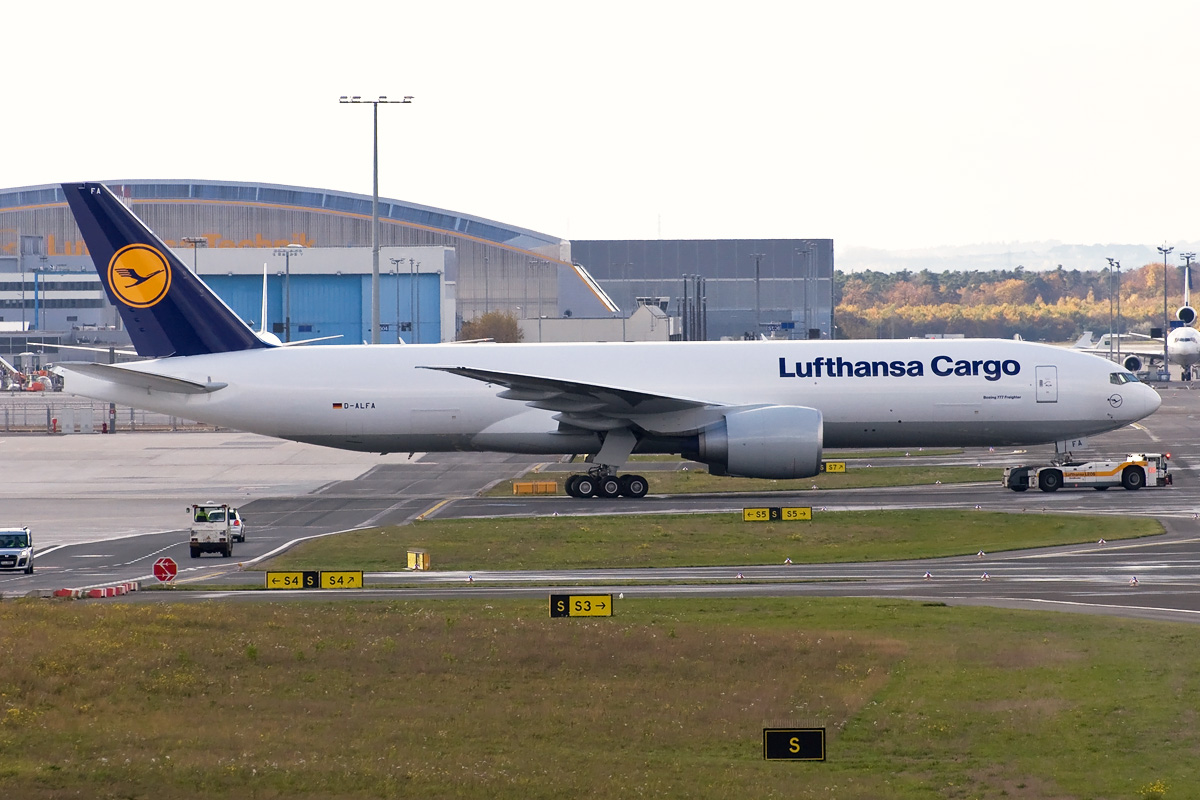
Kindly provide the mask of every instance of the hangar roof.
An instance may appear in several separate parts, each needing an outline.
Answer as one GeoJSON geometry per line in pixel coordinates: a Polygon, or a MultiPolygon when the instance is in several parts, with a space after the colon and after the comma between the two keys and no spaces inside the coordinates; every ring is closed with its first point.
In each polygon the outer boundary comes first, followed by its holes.
{"type": "MultiPolygon", "coordinates": [[[[314,188],[270,184],[203,180],[140,180],[101,181],[107,185],[126,187],[132,200],[185,201],[292,207],[321,211],[371,215],[372,196],[314,188]]],[[[390,219],[490,241],[507,246],[530,250],[564,244],[560,238],[519,227],[462,213],[389,198],[379,197],[379,219],[390,219]]],[[[0,189],[0,211],[65,203],[65,198],[58,184],[0,189]]]]}

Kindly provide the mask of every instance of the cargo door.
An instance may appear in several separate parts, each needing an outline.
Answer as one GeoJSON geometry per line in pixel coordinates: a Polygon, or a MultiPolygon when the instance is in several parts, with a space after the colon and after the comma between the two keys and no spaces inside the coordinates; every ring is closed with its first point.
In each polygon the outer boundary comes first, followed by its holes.
{"type": "Polygon", "coordinates": [[[1041,403],[1056,403],[1058,399],[1057,382],[1057,366],[1035,366],[1036,388],[1036,402],[1041,403]]]}

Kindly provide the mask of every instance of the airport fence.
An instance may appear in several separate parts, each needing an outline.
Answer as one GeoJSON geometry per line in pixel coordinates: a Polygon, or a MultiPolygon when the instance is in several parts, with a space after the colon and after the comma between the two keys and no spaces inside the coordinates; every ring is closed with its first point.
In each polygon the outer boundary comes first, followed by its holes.
{"type": "Polygon", "coordinates": [[[159,431],[214,430],[213,426],[164,414],[118,405],[111,408],[109,404],[57,393],[0,392],[0,431],[7,433],[43,433],[47,434],[92,433],[106,433],[111,426],[113,432],[130,431],[159,431]]]}

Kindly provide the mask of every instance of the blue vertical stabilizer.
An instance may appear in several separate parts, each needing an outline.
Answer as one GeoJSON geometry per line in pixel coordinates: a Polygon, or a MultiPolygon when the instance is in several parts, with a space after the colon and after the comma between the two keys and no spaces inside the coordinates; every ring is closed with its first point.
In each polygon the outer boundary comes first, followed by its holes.
{"type": "Polygon", "coordinates": [[[144,357],[186,356],[270,347],[174,255],[170,249],[105,186],[99,183],[74,183],[61,185],[111,303],[117,306],[137,353],[144,357]]]}

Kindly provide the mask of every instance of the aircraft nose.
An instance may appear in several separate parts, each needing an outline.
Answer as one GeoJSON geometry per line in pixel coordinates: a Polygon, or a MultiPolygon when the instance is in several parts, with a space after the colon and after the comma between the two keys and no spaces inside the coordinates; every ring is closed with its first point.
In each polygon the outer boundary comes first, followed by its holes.
{"type": "Polygon", "coordinates": [[[1158,391],[1144,384],[1140,384],[1138,394],[1143,411],[1137,418],[1140,419],[1153,414],[1162,405],[1162,399],[1158,391]]]}

